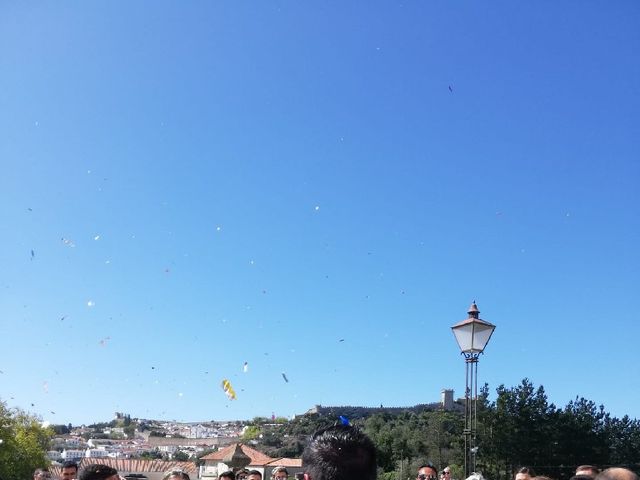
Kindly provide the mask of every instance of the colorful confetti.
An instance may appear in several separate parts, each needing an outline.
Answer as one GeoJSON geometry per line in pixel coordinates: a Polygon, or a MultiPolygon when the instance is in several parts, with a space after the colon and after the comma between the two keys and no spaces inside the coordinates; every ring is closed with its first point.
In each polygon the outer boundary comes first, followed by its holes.
{"type": "Polygon", "coordinates": [[[229,380],[225,379],[224,378],[221,385],[225,393],[229,399],[230,400],[234,400],[237,398],[234,390],[229,380]]]}

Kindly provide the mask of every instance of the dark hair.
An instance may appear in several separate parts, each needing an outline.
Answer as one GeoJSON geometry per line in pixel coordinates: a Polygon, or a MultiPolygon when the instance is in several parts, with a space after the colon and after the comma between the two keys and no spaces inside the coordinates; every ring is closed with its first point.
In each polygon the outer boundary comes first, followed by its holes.
{"type": "Polygon", "coordinates": [[[103,480],[113,475],[117,475],[119,473],[115,469],[109,466],[101,464],[90,464],[83,468],[81,472],[78,477],[78,480],[103,480]]]}
{"type": "Polygon", "coordinates": [[[63,469],[68,468],[75,468],[77,472],[78,468],[78,463],[77,463],[74,461],[69,460],[64,462],[61,468],[63,469]]]}
{"type": "Polygon", "coordinates": [[[531,476],[531,477],[535,477],[536,476],[535,472],[532,468],[524,466],[523,466],[516,471],[516,475],[519,473],[527,474],[531,476]]]}
{"type": "Polygon", "coordinates": [[[236,477],[237,477],[242,474],[248,475],[250,473],[248,469],[244,468],[239,470],[235,473],[236,477]]]}
{"type": "Polygon", "coordinates": [[[438,475],[438,471],[436,467],[430,462],[427,462],[427,463],[420,466],[419,465],[418,472],[423,468],[428,468],[432,469],[435,473],[436,478],[438,475]]]}
{"type": "Polygon", "coordinates": [[[314,480],[376,480],[377,473],[376,450],[371,440],[357,428],[345,425],[337,425],[316,432],[302,454],[302,464],[305,471],[314,480]]]}
{"type": "Polygon", "coordinates": [[[261,479],[262,477],[262,473],[260,471],[256,470],[250,470],[248,473],[248,475],[256,475],[260,476],[261,479]]]}
{"type": "Polygon", "coordinates": [[[236,477],[233,471],[229,470],[227,471],[225,471],[220,474],[219,474],[218,478],[222,478],[223,477],[228,478],[231,480],[235,480],[236,477]]]}

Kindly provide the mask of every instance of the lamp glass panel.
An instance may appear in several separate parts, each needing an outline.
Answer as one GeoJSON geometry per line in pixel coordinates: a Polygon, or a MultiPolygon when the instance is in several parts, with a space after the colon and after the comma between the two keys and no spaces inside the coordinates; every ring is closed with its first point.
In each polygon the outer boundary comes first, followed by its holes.
{"type": "Polygon", "coordinates": [[[478,352],[482,352],[486,346],[495,327],[491,325],[475,324],[473,339],[473,350],[478,352]]]}
{"type": "Polygon", "coordinates": [[[473,349],[473,324],[468,324],[466,325],[460,326],[452,329],[455,336],[458,344],[462,352],[466,352],[473,349]]]}

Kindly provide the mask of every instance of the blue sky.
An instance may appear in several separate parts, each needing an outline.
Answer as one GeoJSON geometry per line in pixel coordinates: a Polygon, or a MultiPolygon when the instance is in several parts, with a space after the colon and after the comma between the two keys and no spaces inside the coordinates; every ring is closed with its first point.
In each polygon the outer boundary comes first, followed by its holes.
{"type": "Polygon", "coordinates": [[[604,405],[613,415],[639,417],[636,356],[639,255],[640,38],[638,2],[425,2],[281,2],[5,2],[0,8],[0,207],[3,229],[0,252],[0,399],[57,423],[85,423],[108,419],[117,410],[139,417],[193,421],[302,413],[315,404],[404,406],[438,400],[442,387],[463,395],[464,364],[449,327],[462,319],[474,298],[483,318],[498,325],[478,369],[481,384],[514,386],[527,376],[559,406],[580,395],[604,405]],[[228,401],[219,384],[226,377],[235,386],[238,400],[228,401]]]}

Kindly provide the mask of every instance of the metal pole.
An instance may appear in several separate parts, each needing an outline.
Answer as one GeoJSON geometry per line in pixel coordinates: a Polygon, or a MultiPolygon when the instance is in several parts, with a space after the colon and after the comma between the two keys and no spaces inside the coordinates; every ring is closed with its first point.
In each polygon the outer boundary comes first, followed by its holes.
{"type": "Polygon", "coordinates": [[[465,478],[468,478],[476,469],[476,447],[477,415],[477,366],[479,354],[475,353],[465,353],[466,377],[465,400],[465,425],[463,433],[465,441],[464,444],[464,466],[465,478]]]}
{"type": "Polygon", "coordinates": [[[477,424],[477,376],[478,356],[475,356],[472,368],[474,370],[472,379],[474,392],[473,403],[474,412],[473,413],[473,420],[472,433],[471,444],[472,466],[472,472],[476,472],[476,462],[477,448],[476,444],[477,424]]]}
{"type": "Polygon", "coordinates": [[[471,431],[470,426],[470,418],[471,414],[470,405],[470,365],[469,367],[470,360],[470,356],[465,353],[465,374],[466,378],[465,393],[465,420],[463,433],[464,437],[464,465],[465,479],[469,477],[469,461],[470,435],[471,431]]]}

